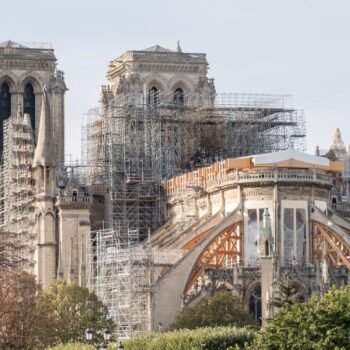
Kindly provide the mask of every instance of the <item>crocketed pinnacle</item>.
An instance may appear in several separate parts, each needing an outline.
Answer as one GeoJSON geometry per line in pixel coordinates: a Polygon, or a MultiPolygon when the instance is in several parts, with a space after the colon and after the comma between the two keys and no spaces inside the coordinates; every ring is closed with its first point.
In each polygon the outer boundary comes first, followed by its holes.
{"type": "Polygon", "coordinates": [[[46,88],[43,89],[43,94],[41,110],[38,136],[37,145],[35,150],[33,164],[33,168],[40,166],[55,166],[55,156],[53,140],[52,123],[49,101],[48,98],[46,88]]]}

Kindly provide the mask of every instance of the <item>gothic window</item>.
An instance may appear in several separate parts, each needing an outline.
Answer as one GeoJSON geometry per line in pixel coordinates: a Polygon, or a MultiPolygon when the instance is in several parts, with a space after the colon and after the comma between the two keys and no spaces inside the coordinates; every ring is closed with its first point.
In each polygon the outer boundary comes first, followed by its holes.
{"type": "Polygon", "coordinates": [[[305,260],[306,256],[306,214],[305,209],[296,209],[296,257],[298,261],[301,261],[305,260]]]}
{"type": "Polygon", "coordinates": [[[258,244],[260,231],[263,226],[263,216],[264,208],[255,208],[253,209],[248,209],[248,215],[247,236],[245,240],[245,261],[249,264],[255,265],[256,260],[259,256],[259,249],[258,244]]]}
{"type": "Polygon", "coordinates": [[[29,114],[30,116],[31,124],[34,131],[35,129],[35,98],[34,89],[32,85],[28,83],[25,87],[24,91],[23,106],[23,112],[29,114]]]}
{"type": "Polygon", "coordinates": [[[306,258],[307,254],[306,220],[306,213],[305,209],[284,208],[284,234],[283,247],[284,259],[286,263],[290,263],[293,257],[296,259],[297,263],[301,263],[306,258]]]}
{"type": "Polygon", "coordinates": [[[174,103],[177,105],[184,105],[184,93],[182,89],[181,88],[177,88],[174,93],[174,103]]]}
{"type": "Polygon", "coordinates": [[[250,313],[254,318],[257,322],[261,323],[262,315],[261,295],[261,288],[260,284],[259,284],[254,287],[254,288],[250,295],[249,300],[249,311],[250,313]]]}
{"type": "Polygon", "coordinates": [[[291,208],[285,208],[284,211],[284,258],[286,262],[290,262],[292,257],[294,254],[294,226],[293,209],[291,208]]]}
{"type": "Polygon", "coordinates": [[[9,85],[7,83],[3,83],[0,87],[0,155],[2,155],[3,145],[3,122],[10,117],[11,113],[11,97],[9,85]]]}
{"type": "Polygon", "coordinates": [[[3,120],[8,118],[11,114],[11,97],[9,85],[7,83],[3,83],[0,88],[0,119],[3,120]]]}
{"type": "Polygon", "coordinates": [[[159,104],[159,92],[157,88],[153,86],[149,91],[148,96],[148,101],[149,105],[154,106],[155,106],[159,104]]]}

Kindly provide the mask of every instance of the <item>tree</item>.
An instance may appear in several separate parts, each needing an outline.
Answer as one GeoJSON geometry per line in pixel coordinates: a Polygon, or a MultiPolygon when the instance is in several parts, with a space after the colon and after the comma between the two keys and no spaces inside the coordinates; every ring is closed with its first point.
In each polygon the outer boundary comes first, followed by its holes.
{"type": "Polygon", "coordinates": [[[254,350],[295,350],[299,349],[308,350],[343,350],[350,349],[350,285],[342,289],[332,289],[319,300],[315,295],[304,303],[291,305],[287,304],[276,313],[271,320],[259,333],[253,344],[247,349],[254,350]]]}
{"type": "Polygon", "coordinates": [[[297,286],[292,279],[288,273],[287,273],[283,275],[281,279],[277,281],[277,286],[279,290],[279,296],[274,298],[272,301],[272,304],[277,307],[280,308],[287,304],[290,305],[298,303],[302,300],[302,296],[297,286]]]}
{"type": "Polygon", "coordinates": [[[232,326],[255,325],[255,322],[249,313],[245,310],[241,301],[229,292],[220,292],[215,294],[212,298],[203,298],[198,303],[193,306],[186,306],[178,313],[174,322],[171,328],[178,329],[192,329],[200,327],[232,326]]]}
{"type": "Polygon", "coordinates": [[[26,254],[28,250],[28,246],[21,242],[20,237],[17,233],[9,231],[0,230],[0,269],[5,270],[3,269],[9,270],[13,269],[22,268],[28,264],[28,259],[25,258],[26,254]]]}
{"type": "Polygon", "coordinates": [[[9,349],[24,350],[45,348],[45,344],[37,335],[37,330],[42,328],[47,323],[45,319],[45,313],[41,313],[41,311],[38,307],[38,301],[41,291],[40,286],[36,283],[35,276],[29,274],[23,271],[18,271],[0,270],[0,349],[9,350],[9,349]]]}
{"type": "Polygon", "coordinates": [[[115,327],[113,321],[109,318],[107,308],[97,297],[95,293],[91,292],[86,288],[81,287],[75,284],[71,284],[64,281],[58,281],[50,286],[41,299],[40,304],[41,308],[47,310],[51,325],[50,334],[52,338],[52,344],[76,342],[85,342],[85,332],[87,328],[91,328],[95,333],[93,338],[97,341],[103,340],[103,331],[106,327],[112,333],[115,327]]]}

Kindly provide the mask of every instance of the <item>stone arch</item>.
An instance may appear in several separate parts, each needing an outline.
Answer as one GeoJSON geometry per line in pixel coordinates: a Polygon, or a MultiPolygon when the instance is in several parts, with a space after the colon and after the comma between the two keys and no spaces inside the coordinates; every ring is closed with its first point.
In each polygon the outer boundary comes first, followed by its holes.
{"type": "Polygon", "coordinates": [[[167,82],[165,78],[160,74],[152,74],[145,78],[144,81],[146,83],[147,87],[147,92],[153,86],[157,88],[160,93],[162,93],[166,92],[167,88],[167,82]]]}
{"type": "Polygon", "coordinates": [[[185,299],[190,294],[195,284],[199,283],[199,279],[206,268],[222,269],[229,258],[233,265],[241,255],[240,242],[241,238],[240,233],[240,222],[237,222],[224,229],[209,241],[197,259],[193,266],[185,287],[184,292],[185,299]]]}
{"type": "Polygon", "coordinates": [[[261,281],[257,280],[251,283],[246,290],[244,300],[245,298],[245,303],[248,307],[249,313],[254,317],[257,322],[261,322],[262,318],[262,303],[261,298],[262,300],[261,289],[261,281]]]}
{"type": "Polygon", "coordinates": [[[177,89],[179,88],[183,90],[185,94],[189,94],[193,92],[193,89],[192,82],[188,80],[190,79],[185,79],[182,77],[180,78],[175,78],[171,79],[169,83],[170,91],[173,92],[177,89]]]}
{"type": "Polygon", "coordinates": [[[0,71],[0,85],[4,84],[2,83],[6,83],[9,85],[10,91],[11,94],[18,93],[18,80],[16,76],[11,72],[7,71],[0,71]]]}
{"type": "Polygon", "coordinates": [[[43,88],[43,86],[40,75],[39,75],[35,72],[26,72],[21,76],[19,80],[20,82],[20,90],[23,94],[25,88],[27,84],[31,84],[33,86],[35,95],[37,95],[42,94],[43,88]]]}
{"type": "Polygon", "coordinates": [[[177,312],[186,300],[189,300],[188,293],[200,277],[202,271],[213,263],[217,263],[217,267],[223,262],[222,257],[224,251],[217,251],[223,247],[219,244],[236,234],[239,233],[242,221],[242,213],[239,207],[236,210],[211,229],[209,234],[197,244],[164,275],[157,281],[155,298],[154,321],[153,328],[160,322],[166,327],[173,321],[177,312]]]}
{"type": "Polygon", "coordinates": [[[153,79],[153,80],[149,82],[148,87],[148,91],[154,87],[155,88],[161,93],[164,93],[165,89],[163,84],[158,80],[157,79],[153,79]]]}
{"type": "Polygon", "coordinates": [[[334,266],[343,266],[350,270],[350,237],[346,231],[318,208],[312,205],[311,209],[312,233],[312,255],[321,260],[325,253],[328,257],[329,263],[334,266]]]}
{"type": "MultiPolygon", "coordinates": [[[[28,110],[27,109],[27,113],[31,114],[30,117],[33,129],[36,136],[37,136],[36,130],[37,130],[39,126],[40,112],[42,100],[42,93],[44,85],[43,85],[41,76],[34,71],[24,72],[20,78],[20,90],[24,99],[25,87],[29,84],[33,87],[34,93],[34,106],[28,110]]],[[[25,107],[24,110],[25,113],[25,107]]]]}

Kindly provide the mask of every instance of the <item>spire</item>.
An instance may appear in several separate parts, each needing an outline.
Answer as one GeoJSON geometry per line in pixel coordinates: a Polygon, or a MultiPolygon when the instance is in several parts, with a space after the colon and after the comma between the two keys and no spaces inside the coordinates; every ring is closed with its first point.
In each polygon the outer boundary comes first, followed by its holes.
{"type": "Polygon", "coordinates": [[[272,231],[270,214],[268,208],[265,208],[263,214],[263,223],[262,228],[260,231],[259,241],[260,255],[263,256],[272,256],[273,252],[273,238],[272,231]]]}
{"type": "Polygon", "coordinates": [[[182,53],[182,50],[180,46],[180,42],[178,39],[177,43],[177,47],[176,52],[182,53]]]}
{"type": "Polygon", "coordinates": [[[342,139],[341,133],[339,129],[340,128],[337,128],[333,140],[333,142],[330,148],[335,154],[338,159],[341,160],[346,156],[346,148],[342,139]]]}
{"type": "Polygon", "coordinates": [[[315,154],[316,156],[320,156],[320,149],[318,145],[316,147],[315,154]]]}
{"type": "Polygon", "coordinates": [[[38,135],[37,145],[35,150],[33,164],[33,168],[40,166],[53,166],[55,162],[55,157],[53,140],[52,123],[49,103],[46,89],[44,86],[43,93],[42,104],[41,108],[40,121],[38,135]]]}

